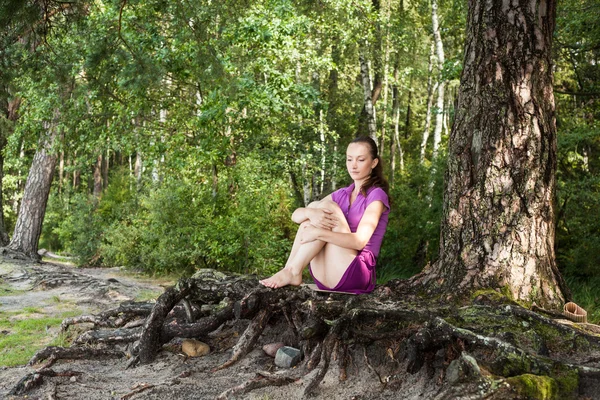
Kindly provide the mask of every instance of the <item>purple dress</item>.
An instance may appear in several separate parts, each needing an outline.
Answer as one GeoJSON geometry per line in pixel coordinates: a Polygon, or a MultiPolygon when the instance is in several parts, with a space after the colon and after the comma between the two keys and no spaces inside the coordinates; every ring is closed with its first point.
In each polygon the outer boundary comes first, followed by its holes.
{"type": "Polygon", "coordinates": [[[360,192],[354,202],[350,206],[350,197],[355,187],[354,183],[350,186],[338,190],[332,193],[332,200],[338,204],[346,217],[351,232],[355,232],[367,207],[374,201],[381,201],[386,207],[381,216],[377,226],[367,244],[357,255],[349,266],[337,285],[333,288],[329,288],[320,282],[311,274],[318,288],[323,290],[340,291],[355,293],[369,293],[375,288],[375,266],[388,222],[388,215],[390,210],[388,197],[384,190],[378,187],[370,187],[365,198],[360,192]]]}

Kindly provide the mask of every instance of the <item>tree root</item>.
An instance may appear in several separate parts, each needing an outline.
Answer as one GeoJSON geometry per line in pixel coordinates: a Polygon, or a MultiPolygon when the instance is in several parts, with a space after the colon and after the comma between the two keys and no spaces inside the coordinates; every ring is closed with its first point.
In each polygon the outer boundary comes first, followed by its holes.
{"type": "MultiPolygon", "coordinates": [[[[254,277],[229,275],[204,269],[190,279],[183,279],[174,287],[167,289],[154,304],[128,303],[95,316],[68,319],[63,322],[64,330],[75,323],[92,322],[95,328],[111,327],[116,329],[93,329],[80,336],[74,343],[113,345],[120,343],[135,343],[128,367],[151,362],[164,344],[175,338],[205,338],[228,322],[238,319],[250,320],[226,362],[215,367],[213,372],[230,367],[247,355],[255,346],[268,324],[287,324],[294,339],[289,339],[301,348],[305,357],[302,366],[294,371],[299,376],[259,373],[253,379],[220,394],[220,399],[245,393],[260,387],[286,385],[319,367],[319,369],[303,391],[305,396],[314,395],[329,369],[332,358],[337,358],[340,381],[344,381],[350,372],[347,367],[353,344],[365,345],[364,362],[384,386],[388,388],[403,368],[412,375],[426,367],[427,375],[442,385],[445,381],[445,368],[464,353],[471,355],[489,372],[499,378],[525,374],[556,374],[556,370],[576,372],[587,380],[599,381],[600,338],[574,327],[567,326],[519,306],[503,304],[471,305],[460,308],[407,294],[401,298],[393,292],[393,288],[406,287],[406,283],[395,281],[388,286],[380,286],[373,294],[361,296],[319,293],[304,287],[287,287],[275,290],[260,286],[254,277]],[[584,362],[571,354],[577,346],[588,349],[584,362]],[[367,356],[366,347],[385,348],[378,358],[367,356]],[[513,334],[505,330],[508,324],[524,331],[513,334]],[[139,318],[145,318],[142,328],[139,318]],[[522,335],[514,339],[510,335],[522,335]]],[[[35,355],[30,364],[48,359],[95,357],[106,351],[74,346],[70,349],[54,350],[50,348],[35,355]]],[[[122,357],[125,353],[114,351],[106,356],[122,357]]]]}
{"type": "MultiPolygon", "coordinates": [[[[52,360],[52,363],[61,359],[71,359],[69,360],[82,359],[119,358],[125,357],[126,354],[122,351],[106,349],[99,349],[75,347],[65,348],[63,347],[49,346],[35,353],[28,363],[29,367],[45,360],[52,360]]],[[[43,368],[46,368],[50,365],[47,365],[43,368]]]]}
{"type": "Polygon", "coordinates": [[[271,310],[267,308],[260,311],[256,317],[255,317],[239,339],[237,344],[234,346],[231,358],[226,362],[214,369],[213,372],[229,367],[235,363],[250,351],[265,328],[271,315],[271,310]]]}
{"type": "Polygon", "coordinates": [[[129,302],[127,303],[122,303],[119,307],[105,311],[96,315],[85,315],[74,317],[64,319],[61,325],[61,331],[63,332],[67,331],[70,326],[82,323],[90,323],[94,324],[94,327],[108,327],[117,328],[122,326],[135,317],[146,317],[151,313],[155,303],[145,302],[138,303],[136,302],[129,302]]]}
{"type": "Polygon", "coordinates": [[[49,369],[45,369],[32,373],[28,374],[24,377],[13,387],[9,393],[9,395],[21,395],[34,388],[40,386],[43,382],[43,377],[49,377],[64,376],[68,377],[73,376],[77,376],[81,375],[81,372],[73,371],[57,372],[53,370],[49,369]]]}

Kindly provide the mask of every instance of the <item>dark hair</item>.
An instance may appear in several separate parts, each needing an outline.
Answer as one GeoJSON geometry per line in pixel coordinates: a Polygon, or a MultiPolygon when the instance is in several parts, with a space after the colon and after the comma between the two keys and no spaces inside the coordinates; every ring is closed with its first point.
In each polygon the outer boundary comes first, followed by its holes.
{"type": "Polygon", "coordinates": [[[350,143],[358,143],[367,145],[369,148],[370,154],[373,160],[378,159],[378,163],[372,171],[370,176],[363,184],[361,188],[361,192],[366,198],[367,192],[371,187],[381,187],[387,195],[389,191],[389,185],[383,174],[383,165],[381,157],[378,154],[378,150],[376,142],[370,136],[360,136],[351,141],[350,143]]]}

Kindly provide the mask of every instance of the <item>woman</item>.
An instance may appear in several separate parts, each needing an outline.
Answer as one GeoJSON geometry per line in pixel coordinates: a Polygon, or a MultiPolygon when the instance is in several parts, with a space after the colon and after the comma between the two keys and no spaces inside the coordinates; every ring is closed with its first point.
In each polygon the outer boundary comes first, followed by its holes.
{"type": "Polygon", "coordinates": [[[375,287],[375,265],[387,224],[389,211],[388,185],[383,176],[383,167],[377,152],[377,144],[370,137],[359,137],[352,141],[347,148],[346,167],[354,182],[350,186],[338,190],[320,201],[311,203],[308,207],[296,209],[292,215],[292,220],[300,225],[288,260],[284,268],[271,277],[260,282],[269,288],[277,288],[289,285],[300,285],[302,281],[302,270],[310,263],[310,272],[318,288],[323,290],[340,291],[356,293],[370,293],[375,287]]]}

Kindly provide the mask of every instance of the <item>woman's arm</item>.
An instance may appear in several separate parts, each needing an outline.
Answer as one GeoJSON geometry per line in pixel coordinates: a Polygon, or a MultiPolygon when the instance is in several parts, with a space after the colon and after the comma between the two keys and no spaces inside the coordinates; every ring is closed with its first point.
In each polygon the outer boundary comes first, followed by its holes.
{"type": "MultiPolygon", "coordinates": [[[[329,210],[322,208],[303,207],[295,210],[292,215],[291,218],[295,223],[300,224],[308,220],[315,226],[325,229],[332,229],[335,225],[335,218],[331,216],[332,212],[329,210]]],[[[327,195],[323,200],[332,200],[331,195],[327,195]]]]}
{"type": "Polygon", "coordinates": [[[361,251],[366,245],[370,239],[378,224],[379,220],[385,209],[385,206],[382,201],[377,200],[370,204],[366,209],[360,221],[355,233],[341,233],[315,227],[308,225],[304,229],[301,243],[310,242],[316,240],[321,240],[342,247],[361,251]]]}

